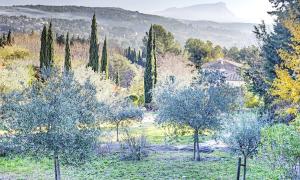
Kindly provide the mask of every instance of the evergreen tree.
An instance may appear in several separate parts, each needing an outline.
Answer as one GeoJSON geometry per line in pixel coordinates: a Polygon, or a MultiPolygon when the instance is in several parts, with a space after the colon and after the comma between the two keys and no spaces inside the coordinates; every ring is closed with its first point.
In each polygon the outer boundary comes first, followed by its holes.
{"type": "Polygon", "coordinates": [[[69,33],[67,33],[66,41],[65,44],[66,42],[65,49],[65,57],[64,68],[66,72],[69,72],[71,69],[71,61],[70,46],[69,37],[69,33]]]}
{"type": "Polygon", "coordinates": [[[105,73],[105,78],[108,79],[109,77],[108,70],[109,72],[108,67],[108,60],[107,45],[107,40],[105,36],[105,38],[102,52],[101,65],[101,73],[105,73]]]}
{"type": "Polygon", "coordinates": [[[141,51],[139,49],[138,54],[138,61],[140,61],[142,59],[141,55],[141,51]]]}
{"type": "Polygon", "coordinates": [[[47,40],[47,52],[46,67],[48,68],[53,67],[54,61],[54,45],[53,40],[54,42],[53,35],[52,27],[52,23],[51,21],[48,29],[47,40]]]}
{"type": "Polygon", "coordinates": [[[129,60],[131,60],[131,47],[129,46],[127,50],[127,55],[126,55],[129,60]]]}
{"type": "Polygon", "coordinates": [[[137,56],[136,49],[134,48],[132,57],[133,59],[133,63],[136,63],[137,61],[137,56]]]}
{"type": "Polygon", "coordinates": [[[89,60],[88,67],[91,67],[93,71],[98,72],[99,70],[99,49],[98,45],[97,28],[96,15],[94,14],[93,16],[91,28],[90,46],[89,55],[89,60]]]}
{"type": "Polygon", "coordinates": [[[4,45],[8,45],[8,41],[7,40],[5,32],[4,34],[3,32],[2,39],[4,45]]]}
{"type": "Polygon", "coordinates": [[[8,32],[8,34],[6,40],[8,45],[12,45],[13,41],[12,43],[12,33],[10,29],[8,32]]]}
{"type": "Polygon", "coordinates": [[[120,79],[119,68],[116,73],[115,82],[117,86],[120,86],[120,79]]]}
{"type": "Polygon", "coordinates": [[[151,25],[148,36],[147,51],[147,55],[145,68],[144,77],[144,88],[145,104],[151,103],[152,101],[152,91],[154,84],[154,72],[155,66],[154,68],[155,59],[153,47],[154,47],[153,36],[153,26],[151,25]]]}
{"type": "Polygon", "coordinates": [[[154,63],[154,87],[157,83],[157,63],[156,48],[156,35],[157,34],[153,33],[154,34],[153,45],[153,49],[154,63]]]}
{"type": "Polygon", "coordinates": [[[40,69],[41,69],[45,68],[46,64],[47,56],[47,29],[46,25],[44,25],[41,35],[41,41],[40,56],[40,69]]]}

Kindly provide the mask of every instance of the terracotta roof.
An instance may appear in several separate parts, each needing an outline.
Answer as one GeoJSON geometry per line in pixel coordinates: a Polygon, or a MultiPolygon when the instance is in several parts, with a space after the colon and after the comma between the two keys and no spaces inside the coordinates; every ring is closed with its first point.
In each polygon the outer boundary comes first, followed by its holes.
{"type": "Polygon", "coordinates": [[[218,59],[218,60],[211,62],[203,64],[202,67],[203,69],[212,70],[216,70],[222,72],[226,78],[227,81],[243,81],[243,79],[240,74],[240,70],[243,66],[244,65],[234,62],[224,59],[218,59]]]}

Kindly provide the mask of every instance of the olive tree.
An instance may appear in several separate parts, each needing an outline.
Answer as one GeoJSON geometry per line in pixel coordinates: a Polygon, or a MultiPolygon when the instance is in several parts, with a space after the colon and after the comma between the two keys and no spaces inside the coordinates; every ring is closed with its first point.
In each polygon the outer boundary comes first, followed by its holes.
{"type": "Polygon", "coordinates": [[[125,126],[123,125],[129,124],[135,121],[137,122],[142,121],[143,116],[143,112],[139,107],[135,107],[132,102],[129,98],[117,97],[110,102],[106,102],[106,111],[105,120],[116,127],[117,142],[118,140],[119,142],[119,130],[120,126],[125,126]]]}
{"type": "Polygon", "coordinates": [[[223,141],[227,144],[232,151],[237,154],[243,156],[243,160],[244,172],[243,177],[246,178],[247,157],[248,158],[256,154],[260,143],[261,130],[263,123],[259,121],[259,116],[257,113],[249,111],[242,111],[234,115],[229,118],[231,120],[226,120],[224,124],[225,126],[223,131],[222,136],[223,141]]]}
{"type": "Polygon", "coordinates": [[[68,75],[60,73],[52,69],[51,74],[43,73],[43,75],[48,74],[43,78],[44,82],[38,81],[34,82],[32,86],[28,87],[21,91],[11,93],[4,97],[4,102],[2,108],[4,115],[3,119],[6,123],[7,134],[11,137],[15,137],[17,145],[21,148],[20,152],[27,154],[31,154],[37,157],[52,157],[54,161],[55,179],[60,179],[60,162],[74,163],[86,160],[93,154],[93,150],[98,132],[94,122],[98,116],[96,113],[103,105],[96,100],[95,93],[96,95],[95,87],[88,81],[82,84],[75,81],[71,73],[68,75]]]}
{"type": "Polygon", "coordinates": [[[221,73],[209,71],[202,71],[199,75],[196,82],[191,85],[177,88],[177,82],[171,81],[166,83],[156,90],[155,94],[156,94],[155,98],[158,109],[157,121],[161,124],[168,123],[175,124],[181,126],[187,126],[194,130],[194,158],[196,161],[200,161],[199,134],[206,129],[217,130],[221,125],[222,116],[231,111],[235,102],[235,97],[232,95],[237,94],[236,89],[229,87],[226,83],[221,73]]]}

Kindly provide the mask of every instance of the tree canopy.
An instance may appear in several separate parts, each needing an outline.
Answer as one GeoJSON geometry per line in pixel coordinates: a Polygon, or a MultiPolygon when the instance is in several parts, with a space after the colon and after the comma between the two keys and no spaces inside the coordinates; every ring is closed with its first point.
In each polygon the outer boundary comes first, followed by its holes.
{"type": "MultiPolygon", "coordinates": [[[[181,52],[181,48],[179,42],[175,40],[175,39],[174,35],[170,32],[167,31],[163,26],[156,24],[154,24],[153,27],[153,31],[156,37],[156,39],[157,53],[163,55],[167,53],[173,53],[177,55],[179,55],[181,52]]],[[[144,46],[145,47],[147,47],[147,43],[149,34],[147,33],[143,40],[144,46]]]]}
{"type": "Polygon", "coordinates": [[[185,46],[185,50],[189,53],[189,57],[190,61],[194,63],[197,68],[199,68],[205,63],[210,61],[215,60],[224,56],[222,49],[220,46],[214,46],[212,42],[208,41],[206,41],[206,42],[199,39],[195,39],[191,38],[187,40],[185,46]]]}
{"type": "Polygon", "coordinates": [[[199,148],[199,133],[206,129],[210,129],[215,130],[221,127],[222,114],[223,115],[232,110],[235,100],[234,93],[238,93],[234,89],[226,85],[222,76],[220,73],[208,71],[204,71],[200,73],[197,81],[194,85],[180,88],[176,88],[176,82],[168,81],[164,87],[156,91],[156,103],[158,107],[158,123],[169,123],[181,126],[186,126],[194,130],[194,150],[196,153],[194,159],[200,161],[199,148]]]}

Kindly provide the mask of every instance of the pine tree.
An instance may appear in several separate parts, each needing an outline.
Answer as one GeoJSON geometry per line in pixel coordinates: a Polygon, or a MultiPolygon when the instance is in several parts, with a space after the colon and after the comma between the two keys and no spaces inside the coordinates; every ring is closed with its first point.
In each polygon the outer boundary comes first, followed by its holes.
{"type": "Polygon", "coordinates": [[[155,60],[153,48],[154,47],[153,42],[153,26],[151,25],[148,36],[147,50],[147,54],[144,78],[144,88],[145,104],[151,103],[152,101],[152,91],[154,84],[154,66],[155,60]]]}
{"type": "Polygon", "coordinates": [[[107,79],[109,78],[108,61],[107,45],[107,40],[105,36],[105,38],[102,52],[101,65],[101,73],[105,73],[105,78],[107,79]]]}
{"type": "Polygon", "coordinates": [[[51,21],[48,29],[47,40],[47,52],[46,67],[49,68],[53,67],[54,61],[54,43],[52,27],[52,23],[51,21]]]}
{"type": "Polygon", "coordinates": [[[66,72],[69,72],[71,69],[71,61],[70,46],[69,37],[69,33],[67,33],[66,41],[65,44],[66,44],[65,47],[65,57],[64,68],[66,72]]]}
{"type": "Polygon", "coordinates": [[[98,72],[99,70],[99,49],[98,45],[97,28],[96,15],[94,14],[93,16],[91,28],[90,46],[89,55],[89,60],[88,67],[91,67],[93,71],[98,72]]]}
{"type": "Polygon", "coordinates": [[[41,35],[41,41],[40,56],[40,69],[42,69],[46,67],[47,53],[47,27],[44,25],[41,35]]]}
{"type": "Polygon", "coordinates": [[[8,32],[8,34],[6,39],[7,45],[12,45],[13,41],[12,43],[12,34],[10,29],[8,32]]]}

